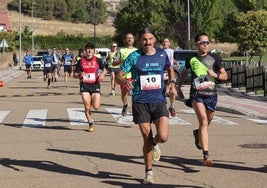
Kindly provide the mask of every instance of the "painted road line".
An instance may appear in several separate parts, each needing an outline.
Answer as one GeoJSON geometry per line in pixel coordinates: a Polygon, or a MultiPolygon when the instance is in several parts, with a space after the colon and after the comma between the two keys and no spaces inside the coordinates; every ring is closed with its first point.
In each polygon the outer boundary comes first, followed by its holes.
{"type": "MultiPolygon", "coordinates": [[[[212,123],[221,124],[226,125],[224,124],[233,125],[237,125],[238,123],[233,122],[224,118],[218,117],[219,116],[214,116],[212,122],[212,123]]],[[[188,114],[193,114],[191,115],[195,114],[194,110],[190,109],[191,110],[180,110],[188,114]]]]}
{"type": "Polygon", "coordinates": [[[226,124],[229,125],[238,125],[238,123],[233,122],[224,118],[218,117],[219,116],[214,116],[212,122],[213,123],[221,124],[226,125],[226,124]]]}
{"type": "MultiPolygon", "coordinates": [[[[132,120],[133,120],[133,118],[132,114],[129,114],[128,112],[127,116],[122,116],[121,113],[122,109],[120,108],[105,108],[113,117],[117,123],[122,124],[130,124],[130,125],[134,124],[132,120]]],[[[182,124],[183,125],[189,125],[190,123],[183,120],[177,117],[170,117],[169,120],[169,124],[172,125],[182,124]]]]}
{"type": "Polygon", "coordinates": [[[68,118],[69,116],[70,125],[88,125],[88,121],[87,120],[84,112],[84,108],[67,108],[68,118]]]}
{"type": "Polygon", "coordinates": [[[248,119],[248,120],[261,124],[267,125],[267,120],[257,119],[248,119]]]}
{"type": "Polygon", "coordinates": [[[46,123],[47,113],[48,110],[46,109],[37,109],[35,110],[29,110],[28,114],[27,114],[25,119],[22,125],[22,127],[38,127],[45,126],[46,123]]]}
{"type": "Polygon", "coordinates": [[[3,121],[9,113],[11,111],[0,111],[0,123],[4,122],[3,121]]]}
{"type": "Polygon", "coordinates": [[[122,113],[122,108],[105,108],[113,117],[117,123],[122,124],[130,125],[134,125],[133,120],[132,122],[133,118],[132,114],[129,114],[128,112],[127,116],[122,116],[121,111],[122,113]]]}

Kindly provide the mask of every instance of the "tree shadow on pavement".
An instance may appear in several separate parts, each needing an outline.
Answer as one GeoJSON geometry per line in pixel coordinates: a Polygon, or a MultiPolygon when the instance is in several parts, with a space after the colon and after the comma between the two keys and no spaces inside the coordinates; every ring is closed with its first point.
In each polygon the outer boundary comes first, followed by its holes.
{"type": "MultiPolygon", "coordinates": [[[[239,166],[243,164],[244,165],[245,163],[238,161],[231,161],[213,160],[214,164],[209,168],[216,168],[232,170],[245,171],[249,171],[263,173],[267,173],[267,165],[257,168],[243,166],[239,166]],[[240,165],[235,165],[232,163],[238,164],[240,165]]],[[[188,159],[179,157],[163,156],[161,158],[162,163],[163,162],[169,163],[171,164],[182,167],[182,168],[186,174],[187,173],[197,172],[200,170],[195,170],[191,168],[186,166],[187,165],[201,166],[202,164],[203,163],[199,160],[193,159],[188,159]]]]}
{"type": "Polygon", "coordinates": [[[136,180],[129,175],[120,174],[109,172],[100,171],[96,174],[91,173],[89,172],[76,169],[61,165],[57,163],[49,161],[33,160],[20,160],[5,158],[1,158],[0,160],[0,164],[5,167],[8,168],[12,169],[16,171],[24,171],[19,168],[20,167],[25,167],[52,172],[54,172],[62,174],[74,175],[81,176],[85,176],[97,178],[106,179],[110,178],[113,179],[136,180]]]}

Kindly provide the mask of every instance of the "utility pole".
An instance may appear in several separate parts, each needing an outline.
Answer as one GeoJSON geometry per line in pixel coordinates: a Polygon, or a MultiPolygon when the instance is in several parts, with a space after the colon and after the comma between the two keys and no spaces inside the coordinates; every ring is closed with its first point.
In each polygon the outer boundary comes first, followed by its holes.
{"type": "Polygon", "coordinates": [[[93,17],[94,31],[94,45],[96,49],[96,0],[94,0],[93,5],[93,17]]]}
{"type": "Polygon", "coordinates": [[[32,2],[32,55],[36,54],[35,53],[34,40],[34,22],[33,24],[34,16],[34,5],[37,3],[32,2]]]}
{"type": "Polygon", "coordinates": [[[188,20],[188,40],[189,42],[191,38],[190,33],[190,4],[189,0],[187,0],[187,6],[188,20]]]}
{"type": "Polygon", "coordinates": [[[21,70],[21,67],[22,55],[21,48],[22,44],[21,43],[21,32],[22,34],[21,27],[21,0],[19,0],[19,66],[21,70]]]}

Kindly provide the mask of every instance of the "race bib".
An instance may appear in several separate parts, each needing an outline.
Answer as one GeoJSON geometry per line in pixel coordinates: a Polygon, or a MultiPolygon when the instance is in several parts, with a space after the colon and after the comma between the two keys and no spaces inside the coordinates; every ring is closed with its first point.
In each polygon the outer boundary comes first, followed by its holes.
{"type": "Polygon", "coordinates": [[[47,68],[51,67],[51,65],[52,64],[48,63],[46,64],[45,65],[46,69],[47,68]]]}
{"type": "Polygon", "coordinates": [[[168,72],[164,72],[164,80],[168,80],[169,79],[168,72]]]}
{"type": "Polygon", "coordinates": [[[91,73],[83,75],[83,82],[86,83],[95,83],[96,80],[95,73],[91,73]]]}
{"type": "Polygon", "coordinates": [[[140,80],[141,90],[149,90],[160,89],[161,87],[161,76],[160,74],[158,75],[142,75],[140,76],[140,80]]]}
{"type": "Polygon", "coordinates": [[[206,75],[202,75],[204,76],[201,76],[197,78],[194,79],[195,88],[199,91],[209,89],[209,90],[213,90],[214,88],[214,82],[211,81],[210,76],[206,75]]]}
{"type": "Polygon", "coordinates": [[[65,65],[72,65],[72,61],[71,60],[67,60],[66,62],[65,60],[65,65]]]}

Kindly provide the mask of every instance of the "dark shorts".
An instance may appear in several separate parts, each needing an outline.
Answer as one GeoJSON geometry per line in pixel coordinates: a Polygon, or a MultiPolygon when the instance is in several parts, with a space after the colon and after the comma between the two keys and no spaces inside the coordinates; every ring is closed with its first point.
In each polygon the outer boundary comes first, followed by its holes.
{"type": "Polygon", "coordinates": [[[44,75],[47,75],[48,73],[52,73],[52,67],[48,67],[50,68],[44,68],[43,71],[44,75]]]}
{"type": "Polygon", "coordinates": [[[169,117],[169,113],[166,106],[166,103],[154,103],[150,104],[144,103],[146,104],[138,103],[133,103],[132,108],[133,116],[133,120],[135,124],[144,123],[151,123],[157,119],[161,117],[169,117]]]}
{"type": "Polygon", "coordinates": [[[52,71],[55,71],[55,69],[59,70],[60,66],[59,64],[52,64],[52,71]]]}
{"type": "Polygon", "coordinates": [[[204,105],[206,109],[213,111],[217,110],[216,109],[217,102],[218,100],[218,96],[216,92],[212,97],[200,97],[196,95],[190,95],[190,99],[186,101],[186,105],[192,107],[192,101],[195,100],[198,102],[204,103],[202,104],[204,105]]]}
{"type": "Polygon", "coordinates": [[[27,69],[31,68],[31,64],[26,64],[25,67],[26,65],[26,69],[27,69]]]}
{"type": "Polygon", "coordinates": [[[109,72],[114,72],[116,76],[117,73],[118,75],[118,73],[120,69],[121,68],[115,68],[109,67],[109,72]]]}
{"type": "Polygon", "coordinates": [[[70,74],[72,73],[72,66],[64,66],[64,72],[66,72],[70,74]]]}
{"type": "Polygon", "coordinates": [[[80,83],[80,92],[89,92],[91,96],[93,93],[99,93],[100,95],[100,84],[86,84],[80,83]]]}

